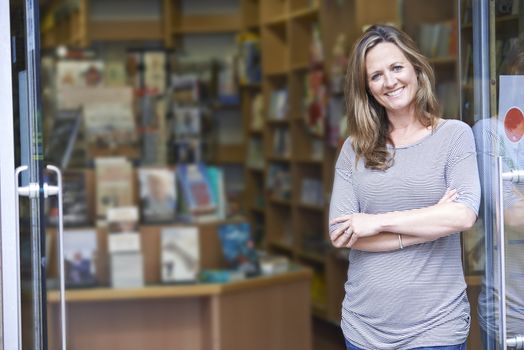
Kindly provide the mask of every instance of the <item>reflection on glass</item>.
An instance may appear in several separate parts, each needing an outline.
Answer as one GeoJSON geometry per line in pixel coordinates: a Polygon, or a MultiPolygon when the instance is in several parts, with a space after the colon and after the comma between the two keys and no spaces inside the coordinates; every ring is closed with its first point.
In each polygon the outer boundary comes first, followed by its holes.
{"type": "MultiPolygon", "coordinates": [[[[481,101],[475,100],[474,90],[478,88],[481,77],[475,75],[476,70],[473,66],[475,51],[474,32],[471,7],[471,1],[461,1],[461,12],[462,25],[461,32],[462,74],[461,79],[463,100],[461,109],[463,119],[473,125],[477,146],[479,166],[483,188],[483,215],[479,218],[476,231],[469,233],[470,237],[465,237],[466,259],[465,263],[468,274],[482,274],[477,310],[479,323],[483,349],[499,349],[500,339],[500,319],[499,300],[501,296],[499,268],[496,220],[497,216],[496,203],[498,175],[493,171],[497,157],[502,157],[502,172],[524,170],[524,23],[524,4],[522,0],[509,1],[497,0],[490,9],[491,22],[494,26],[491,31],[489,59],[490,63],[491,89],[491,115],[481,115],[477,107],[481,101]]],[[[524,335],[524,183],[515,183],[503,181],[503,214],[505,237],[505,270],[506,324],[508,348],[512,348],[512,341],[524,335]]]]}

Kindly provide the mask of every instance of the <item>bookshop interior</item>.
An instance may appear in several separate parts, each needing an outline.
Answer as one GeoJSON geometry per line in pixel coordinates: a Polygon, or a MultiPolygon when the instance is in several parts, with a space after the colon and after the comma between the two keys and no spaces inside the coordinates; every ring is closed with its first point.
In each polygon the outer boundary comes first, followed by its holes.
{"type": "MultiPolygon", "coordinates": [[[[413,37],[436,71],[436,91],[445,116],[469,121],[474,111],[460,106],[457,80],[466,84],[472,75],[470,64],[459,68],[457,35],[458,11],[468,12],[469,1],[429,0],[40,0],[41,88],[45,163],[58,165],[63,175],[63,213],[68,349],[222,349],[308,349],[325,350],[346,349],[340,327],[341,307],[348,270],[348,249],[334,249],[328,235],[329,202],[337,152],[346,138],[344,89],[347,60],[352,43],[370,24],[385,23],[397,26],[413,37]]],[[[50,349],[58,349],[61,341],[57,242],[58,202],[52,198],[45,203],[46,217],[47,332],[50,349]]],[[[463,240],[466,257],[464,267],[472,313],[469,349],[481,349],[475,302],[480,290],[478,233],[463,240]]],[[[507,17],[506,27],[519,26],[517,0],[503,15],[507,17]]],[[[461,14],[461,31],[473,31],[466,14],[461,14]]],[[[462,43],[467,55],[471,55],[471,43],[462,43]]]]}

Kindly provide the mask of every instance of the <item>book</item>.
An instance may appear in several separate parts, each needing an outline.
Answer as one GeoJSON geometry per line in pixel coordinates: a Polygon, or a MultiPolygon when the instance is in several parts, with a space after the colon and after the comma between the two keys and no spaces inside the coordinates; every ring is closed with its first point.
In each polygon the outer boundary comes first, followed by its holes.
{"type": "Polygon", "coordinates": [[[320,180],[312,178],[303,178],[301,184],[301,203],[309,205],[318,206],[322,206],[324,203],[324,198],[322,182],[320,180]]]}
{"type": "Polygon", "coordinates": [[[327,95],[327,90],[324,73],[322,69],[316,69],[311,71],[306,75],[304,97],[304,111],[303,113],[305,124],[310,132],[315,135],[323,135],[325,130],[327,95]]]}
{"type": "Polygon", "coordinates": [[[268,110],[269,119],[277,120],[281,120],[286,118],[288,110],[288,94],[287,89],[278,89],[280,90],[275,90],[271,92],[270,98],[269,111],[268,110]]]}
{"type": "Polygon", "coordinates": [[[199,235],[198,227],[170,227],[168,228],[163,228],[161,232],[161,264],[162,268],[161,275],[163,282],[189,282],[196,281],[198,276],[200,264],[199,235]]]}
{"type": "Polygon", "coordinates": [[[92,286],[96,284],[96,265],[97,243],[97,234],[96,230],[85,229],[87,230],[66,230],[64,233],[64,240],[65,278],[67,287],[81,287],[92,286]]]}
{"type": "Polygon", "coordinates": [[[288,165],[282,164],[270,164],[268,169],[268,173],[266,181],[266,187],[272,197],[285,200],[289,200],[291,197],[291,174],[288,165]]]}
{"type": "Polygon", "coordinates": [[[87,59],[85,60],[59,60],[56,64],[56,87],[59,92],[62,90],[66,90],[70,88],[91,86],[92,87],[102,85],[104,74],[104,62],[100,60],[91,60],[87,59]]]}
{"type": "Polygon", "coordinates": [[[172,93],[172,97],[174,102],[178,104],[193,104],[197,103],[200,99],[200,87],[199,82],[198,75],[193,73],[188,73],[184,74],[174,74],[171,79],[172,93]]]}
{"type": "Polygon", "coordinates": [[[264,99],[263,94],[259,93],[253,98],[251,109],[251,130],[256,131],[262,131],[264,124],[264,99]]]}
{"type": "Polygon", "coordinates": [[[260,38],[257,34],[250,32],[245,32],[237,35],[237,42],[239,43],[238,50],[238,62],[237,66],[238,78],[241,84],[258,84],[261,80],[261,63],[260,42],[260,38]]]}
{"type": "Polygon", "coordinates": [[[83,106],[93,103],[112,103],[116,102],[129,105],[132,105],[134,100],[133,89],[130,87],[110,86],[112,87],[100,86],[94,87],[71,87],[58,91],[57,92],[57,106],[59,110],[73,110],[83,108],[83,106]]]}
{"type": "Polygon", "coordinates": [[[173,150],[174,162],[178,164],[184,163],[191,164],[199,163],[202,159],[202,143],[200,138],[188,138],[178,141],[174,141],[173,146],[173,150]]]}
{"type": "Polygon", "coordinates": [[[64,226],[86,226],[92,223],[89,207],[90,205],[87,193],[85,173],[81,171],[66,170],[63,174],[63,220],[64,226]]]}
{"type": "Polygon", "coordinates": [[[242,222],[244,223],[238,223],[224,224],[219,226],[218,231],[221,243],[223,255],[230,268],[242,271],[249,275],[250,274],[254,274],[258,272],[258,257],[251,236],[250,227],[249,223],[242,222]]]}
{"type": "Polygon", "coordinates": [[[212,213],[216,208],[216,204],[213,200],[212,190],[210,185],[206,166],[202,163],[195,164],[180,164],[177,168],[177,178],[180,184],[182,195],[190,214],[193,216],[212,213]]]}
{"type": "Polygon", "coordinates": [[[219,65],[218,80],[218,90],[217,88],[218,96],[218,100],[221,104],[228,105],[233,105],[238,104],[240,99],[238,89],[237,83],[237,79],[235,74],[236,70],[236,61],[235,56],[231,55],[227,55],[222,61],[219,65]]]}
{"type": "Polygon", "coordinates": [[[138,172],[140,188],[140,205],[142,222],[147,223],[169,222],[175,220],[177,199],[176,182],[176,174],[174,170],[163,168],[140,168],[138,172]]]}
{"type": "Polygon", "coordinates": [[[131,252],[127,253],[110,254],[110,265],[111,287],[114,288],[140,288],[144,286],[144,280],[143,257],[142,253],[138,252],[131,252]]]}
{"type": "Polygon", "coordinates": [[[163,52],[146,52],[143,54],[144,72],[144,86],[145,90],[150,92],[156,95],[160,95],[164,93],[166,89],[166,54],[163,52]]]}
{"type": "Polygon", "coordinates": [[[225,184],[225,178],[224,171],[222,168],[214,166],[208,166],[207,169],[209,182],[211,187],[211,191],[213,198],[213,200],[216,204],[216,210],[215,212],[216,220],[225,220],[227,215],[228,207],[228,202],[226,197],[225,184]]]}
{"type": "Polygon", "coordinates": [[[182,140],[188,138],[199,137],[201,133],[201,111],[199,107],[182,107],[176,106],[174,109],[174,133],[177,140],[182,140]]]}
{"type": "Polygon", "coordinates": [[[133,171],[131,163],[122,157],[104,157],[95,159],[96,198],[96,215],[98,220],[106,220],[107,208],[127,206],[133,205],[134,197],[133,171]]]}
{"type": "Polygon", "coordinates": [[[249,140],[248,149],[247,164],[249,168],[258,169],[263,171],[265,162],[264,164],[263,144],[261,138],[252,138],[249,140]]]}
{"type": "Polygon", "coordinates": [[[282,157],[287,158],[285,157],[290,157],[291,151],[291,134],[287,128],[276,128],[273,133],[273,153],[275,156],[282,157]]]}
{"type": "Polygon", "coordinates": [[[84,104],[83,113],[84,117],[86,138],[88,143],[98,148],[114,148],[120,146],[133,146],[137,141],[137,137],[136,128],[133,110],[131,104],[118,102],[108,102],[98,103],[84,104]]]}
{"type": "Polygon", "coordinates": [[[120,207],[113,207],[107,209],[107,219],[108,231],[111,235],[111,233],[138,233],[139,229],[138,224],[139,215],[137,206],[122,206],[120,207]]]}

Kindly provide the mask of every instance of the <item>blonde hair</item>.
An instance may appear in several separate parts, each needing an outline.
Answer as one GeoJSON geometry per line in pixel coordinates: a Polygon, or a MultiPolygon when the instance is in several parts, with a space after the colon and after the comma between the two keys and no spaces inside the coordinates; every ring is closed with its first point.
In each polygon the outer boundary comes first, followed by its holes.
{"type": "Polygon", "coordinates": [[[388,152],[387,143],[393,143],[388,134],[389,124],[385,108],[377,102],[368,89],[365,59],[368,51],[380,43],[393,43],[400,49],[415,69],[419,88],[415,97],[415,115],[422,125],[433,128],[436,126],[440,109],[434,91],[435,78],[433,70],[425,56],[421,54],[414,41],[404,32],[394,27],[386,25],[373,25],[364,32],[354,45],[347,69],[345,90],[348,119],[348,132],[358,161],[361,157],[365,159],[365,167],[380,170],[385,170],[392,166],[394,154],[388,152]]]}

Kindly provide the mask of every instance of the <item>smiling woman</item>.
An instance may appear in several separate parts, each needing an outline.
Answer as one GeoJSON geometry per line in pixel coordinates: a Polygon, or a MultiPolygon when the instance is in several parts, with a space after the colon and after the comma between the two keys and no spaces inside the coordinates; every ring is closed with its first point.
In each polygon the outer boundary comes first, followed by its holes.
{"type": "Polygon", "coordinates": [[[330,207],[330,234],[334,247],[352,247],[349,255],[350,267],[346,284],[341,323],[348,349],[429,349],[437,345],[456,350],[463,349],[469,330],[469,307],[462,268],[459,232],[470,228],[475,222],[480,200],[480,189],[473,136],[470,127],[459,121],[441,119],[434,91],[434,74],[428,62],[405,33],[391,26],[371,26],[355,44],[347,70],[346,93],[349,136],[342,148],[335,167],[335,176],[330,207]]]}

